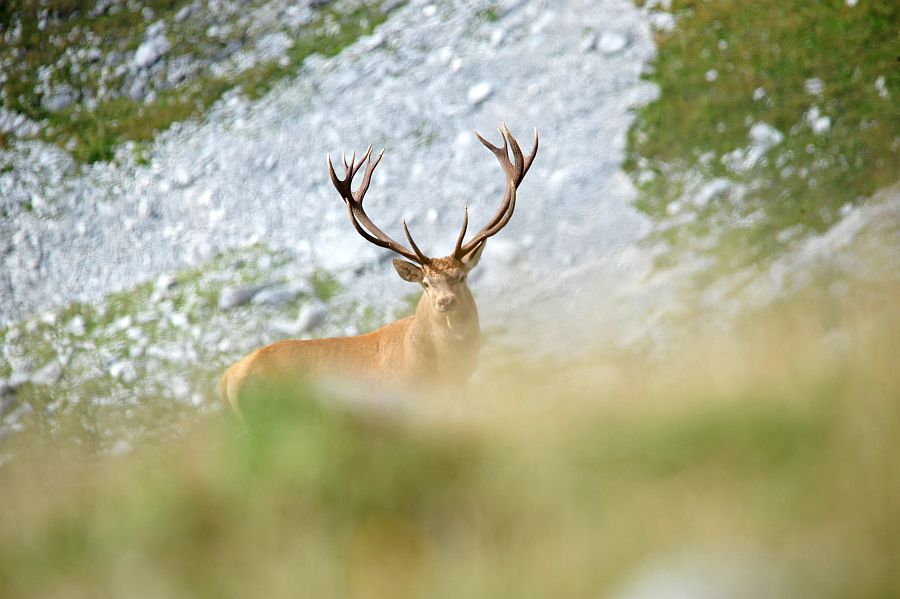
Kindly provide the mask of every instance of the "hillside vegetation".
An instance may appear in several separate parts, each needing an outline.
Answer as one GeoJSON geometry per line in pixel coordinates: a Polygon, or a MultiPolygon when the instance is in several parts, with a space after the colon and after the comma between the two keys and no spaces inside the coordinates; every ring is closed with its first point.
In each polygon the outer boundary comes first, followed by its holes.
{"type": "MultiPolygon", "coordinates": [[[[256,0],[249,2],[224,1],[211,3],[185,0],[158,0],[131,2],[85,0],[15,1],[0,7],[0,62],[3,68],[0,91],[3,107],[19,116],[18,126],[0,129],[0,148],[15,138],[35,137],[61,145],[81,162],[109,161],[124,142],[147,142],[174,123],[200,116],[229,89],[258,99],[279,79],[295,74],[305,59],[314,54],[330,57],[383,22],[386,16],[379,1],[343,0],[339,2],[297,3],[256,0]]],[[[140,144],[133,146],[143,160],[140,144]]]]}
{"type": "MultiPolygon", "coordinates": [[[[666,362],[624,357],[586,358],[578,364],[529,363],[495,352],[478,384],[460,395],[417,399],[412,405],[361,410],[316,392],[263,397],[246,404],[246,427],[220,415],[205,418],[180,440],[100,451],[75,421],[55,435],[28,434],[5,446],[9,459],[0,469],[5,508],[0,515],[0,593],[5,597],[169,596],[465,597],[631,596],[662,576],[666,589],[739,589],[754,596],[885,597],[899,593],[900,515],[898,420],[900,324],[891,300],[900,288],[850,294],[843,302],[789,305],[748,318],[732,339],[700,339],[666,362]]],[[[136,407],[148,430],[156,426],[154,411],[136,407]]]]}
{"type": "Polygon", "coordinates": [[[677,250],[702,250],[727,266],[738,266],[779,255],[810,232],[822,232],[879,189],[896,181],[900,168],[900,71],[897,67],[899,7],[890,0],[847,2],[843,0],[731,2],[679,0],[649,5],[669,4],[674,20],[656,33],[659,54],[646,77],[660,87],[659,99],[641,108],[631,131],[627,166],[640,190],[639,208],[660,222],[659,235],[677,250]]]}

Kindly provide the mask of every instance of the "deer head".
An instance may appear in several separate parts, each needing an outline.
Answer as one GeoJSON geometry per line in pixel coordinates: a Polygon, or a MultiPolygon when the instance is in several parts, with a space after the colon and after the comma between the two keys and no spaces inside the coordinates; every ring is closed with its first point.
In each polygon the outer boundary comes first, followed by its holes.
{"type": "Polygon", "coordinates": [[[464,220],[452,253],[447,257],[431,258],[423,253],[413,239],[405,220],[401,223],[410,249],[393,240],[370,220],[363,209],[363,199],[371,181],[372,174],[383,156],[384,150],[373,161],[371,145],[357,162],[355,152],[348,162],[343,156],[344,178],[338,178],[329,155],[327,163],[332,182],[346,204],[351,222],[358,233],[369,242],[397,253],[407,260],[394,259],[393,263],[400,277],[406,281],[420,284],[424,289],[424,296],[433,312],[448,315],[475,307],[466,281],[467,275],[477,264],[485,247],[487,239],[497,233],[509,222],[515,208],[517,188],[532,164],[538,149],[538,135],[535,129],[533,147],[528,157],[524,156],[517,141],[505,125],[499,128],[503,146],[495,146],[476,133],[479,140],[496,156],[504,171],[507,183],[504,198],[492,219],[468,241],[464,242],[468,224],[468,209],[464,207],[464,220]],[[352,180],[364,163],[365,167],[363,178],[357,190],[352,192],[352,180]],[[512,160],[509,155],[511,148],[512,160]]]}

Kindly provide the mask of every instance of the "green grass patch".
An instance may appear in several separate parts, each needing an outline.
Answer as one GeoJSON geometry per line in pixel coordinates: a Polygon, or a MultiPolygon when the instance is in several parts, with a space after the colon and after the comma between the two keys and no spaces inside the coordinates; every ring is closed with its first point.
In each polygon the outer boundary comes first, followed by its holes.
{"type": "Polygon", "coordinates": [[[824,231],[840,217],[842,207],[855,205],[880,188],[895,182],[900,168],[900,115],[896,102],[900,89],[896,24],[900,18],[896,2],[875,0],[852,6],[841,0],[818,0],[802,3],[674,0],[671,10],[678,20],[674,31],[655,34],[659,52],[648,78],[660,87],[659,99],[641,108],[630,132],[626,165],[640,188],[638,208],[663,223],[661,236],[676,248],[697,247],[696,238],[717,240],[710,247],[724,265],[735,267],[774,256],[807,233],[824,231]],[[784,137],[746,170],[729,167],[727,154],[748,147],[750,127],[760,123],[776,128],[784,137]],[[695,202],[702,184],[718,177],[742,186],[741,198],[713,198],[703,205],[695,202]]]}
{"type": "Polygon", "coordinates": [[[318,270],[314,272],[311,281],[315,295],[322,301],[326,303],[330,301],[340,293],[342,289],[340,282],[329,272],[322,270],[318,270]]]}

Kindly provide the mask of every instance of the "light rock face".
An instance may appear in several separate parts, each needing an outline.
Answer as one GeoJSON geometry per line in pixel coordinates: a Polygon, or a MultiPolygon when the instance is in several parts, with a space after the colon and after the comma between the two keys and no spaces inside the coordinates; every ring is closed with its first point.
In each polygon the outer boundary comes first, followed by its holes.
{"type": "MultiPolygon", "coordinates": [[[[414,289],[395,276],[385,251],[370,246],[354,232],[323,165],[323,155],[363,150],[370,142],[388,147],[366,200],[371,216],[385,230],[401,240],[400,221],[406,216],[421,247],[436,256],[449,254],[466,204],[474,231],[492,216],[503,194],[504,178],[495,158],[471,135],[474,128],[497,143],[496,125],[505,121],[523,145],[530,147],[532,127],[541,132],[541,151],[519,191],[516,214],[495,241],[489,241],[474,288],[485,327],[503,327],[534,345],[536,337],[558,337],[568,330],[580,338],[592,338],[596,331],[585,323],[586,314],[610,332],[639,317],[631,294],[643,292],[637,282],[650,267],[651,257],[635,249],[651,225],[630,206],[636,192],[620,168],[633,107],[654,98],[655,87],[639,78],[643,65],[655,54],[646,17],[628,0],[453,0],[432,11],[416,0],[401,6],[370,38],[362,39],[331,60],[312,56],[296,77],[282,82],[258,103],[228,93],[202,122],[181,123],[162,133],[140,166],[124,150],[117,164],[94,165],[78,177],[40,177],[18,170],[15,192],[23,195],[40,184],[53,220],[22,211],[0,223],[0,319],[12,321],[77,298],[90,299],[206,260],[229,248],[257,243],[288,252],[309,266],[332,269],[348,292],[364,303],[390,309],[414,289]],[[585,28],[603,32],[594,43],[599,51],[583,51],[585,28]],[[488,23],[479,14],[492,6],[500,20],[488,23]],[[548,329],[547,310],[557,316],[548,329]]],[[[132,64],[142,69],[170,51],[162,27],[139,46],[132,64]]],[[[64,163],[58,150],[35,143],[33,153],[49,172],[64,163]]],[[[237,291],[219,300],[223,309],[247,303],[259,292],[237,291]]],[[[273,52],[283,48],[285,39],[270,38],[262,45],[273,52]]]]}

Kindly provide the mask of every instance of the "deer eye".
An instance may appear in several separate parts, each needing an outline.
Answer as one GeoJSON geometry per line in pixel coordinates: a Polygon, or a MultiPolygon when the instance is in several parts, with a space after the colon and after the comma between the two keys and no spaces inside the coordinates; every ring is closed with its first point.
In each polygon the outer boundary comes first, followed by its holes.
{"type": "Polygon", "coordinates": [[[423,287],[427,288],[430,287],[430,282],[427,280],[423,280],[422,285],[423,283],[423,287]]]}

